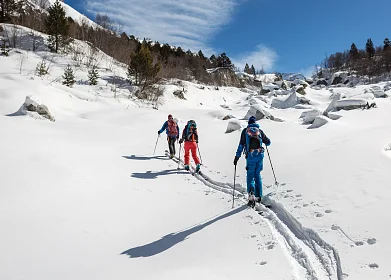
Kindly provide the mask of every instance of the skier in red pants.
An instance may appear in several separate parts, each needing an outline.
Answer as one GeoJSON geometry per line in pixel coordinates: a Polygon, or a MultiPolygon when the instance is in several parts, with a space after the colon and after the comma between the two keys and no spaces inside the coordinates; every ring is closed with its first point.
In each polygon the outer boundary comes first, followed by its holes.
{"type": "Polygon", "coordinates": [[[182,136],[182,137],[179,142],[181,145],[184,141],[184,147],[185,153],[184,157],[185,167],[186,170],[189,170],[190,158],[190,152],[191,150],[192,157],[196,165],[196,172],[199,172],[200,168],[200,161],[197,155],[198,133],[196,124],[194,120],[190,120],[186,125],[183,131],[182,136]]]}

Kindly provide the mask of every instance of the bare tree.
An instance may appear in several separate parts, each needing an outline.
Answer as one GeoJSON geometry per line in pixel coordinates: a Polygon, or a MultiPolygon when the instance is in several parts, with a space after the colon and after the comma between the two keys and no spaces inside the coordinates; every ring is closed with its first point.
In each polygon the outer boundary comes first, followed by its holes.
{"type": "Polygon", "coordinates": [[[23,69],[24,71],[24,63],[27,58],[27,54],[24,54],[22,51],[19,55],[18,60],[18,65],[20,75],[22,72],[23,69]]]}

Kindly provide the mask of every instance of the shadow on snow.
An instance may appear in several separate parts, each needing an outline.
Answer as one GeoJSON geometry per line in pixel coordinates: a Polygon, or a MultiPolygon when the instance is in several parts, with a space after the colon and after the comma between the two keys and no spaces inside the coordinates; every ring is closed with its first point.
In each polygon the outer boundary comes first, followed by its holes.
{"type": "Polygon", "coordinates": [[[166,156],[141,156],[132,155],[128,156],[121,156],[124,158],[132,160],[150,160],[154,159],[165,160],[171,160],[166,156]]]}
{"type": "Polygon", "coordinates": [[[240,212],[248,208],[245,205],[238,208],[232,210],[226,213],[204,223],[199,224],[181,232],[173,233],[167,235],[158,240],[148,244],[132,248],[121,253],[121,255],[127,255],[131,258],[150,257],[161,253],[167,250],[186,239],[191,235],[220,220],[227,218],[240,212]]]}
{"type": "Polygon", "coordinates": [[[143,179],[155,179],[159,176],[161,176],[173,174],[189,174],[189,172],[187,171],[182,171],[175,169],[171,169],[169,170],[164,170],[156,172],[149,171],[142,173],[132,173],[131,177],[143,179]]]}

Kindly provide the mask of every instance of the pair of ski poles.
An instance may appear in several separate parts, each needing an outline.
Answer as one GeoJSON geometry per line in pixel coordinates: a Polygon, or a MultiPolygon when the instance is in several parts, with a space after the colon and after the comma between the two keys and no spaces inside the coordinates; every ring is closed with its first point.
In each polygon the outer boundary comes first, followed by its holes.
{"type": "MultiPolygon", "coordinates": [[[[236,164],[234,167],[234,182],[232,195],[233,197],[232,202],[233,200],[232,204],[232,208],[234,208],[235,193],[236,183],[236,164]]],[[[278,186],[278,182],[277,182],[275,173],[272,163],[269,151],[268,152],[268,148],[266,145],[266,148],[268,156],[270,162],[274,177],[275,181],[275,185],[278,186]]]]}
{"type": "MultiPolygon", "coordinates": [[[[158,143],[159,137],[160,139],[160,134],[159,134],[156,141],[154,150],[153,155],[155,155],[156,149],[158,143]]],[[[201,165],[203,164],[202,158],[199,147],[198,143],[197,142],[197,146],[198,152],[200,157],[201,165]]],[[[182,143],[180,143],[179,158],[180,160],[180,156],[182,148],[182,143]]],[[[178,162],[178,170],[179,168],[179,160],[178,162]]]]}

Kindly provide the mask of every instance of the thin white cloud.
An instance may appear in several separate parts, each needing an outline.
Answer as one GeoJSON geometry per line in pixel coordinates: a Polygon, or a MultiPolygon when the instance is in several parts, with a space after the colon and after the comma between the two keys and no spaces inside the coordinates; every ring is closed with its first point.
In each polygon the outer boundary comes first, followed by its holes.
{"type": "Polygon", "coordinates": [[[306,77],[312,77],[312,75],[316,72],[316,68],[315,66],[311,66],[306,68],[300,69],[300,71],[299,72],[303,74],[306,77]]]}
{"type": "Polygon", "coordinates": [[[86,9],[93,14],[99,13],[107,15],[113,21],[120,22],[123,26],[124,31],[141,39],[146,38],[175,46],[181,46],[184,50],[191,49],[194,53],[201,48],[206,55],[210,49],[208,42],[222,27],[230,22],[234,8],[238,5],[246,0],[141,0],[86,0],[86,9]]]}
{"type": "Polygon", "coordinates": [[[263,68],[265,71],[269,71],[273,70],[274,65],[278,57],[276,53],[273,49],[266,47],[263,45],[257,45],[256,50],[246,54],[241,55],[232,59],[236,67],[238,67],[243,70],[246,63],[251,67],[252,64],[256,68],[254,69],[259,70],[263,68]]]}

